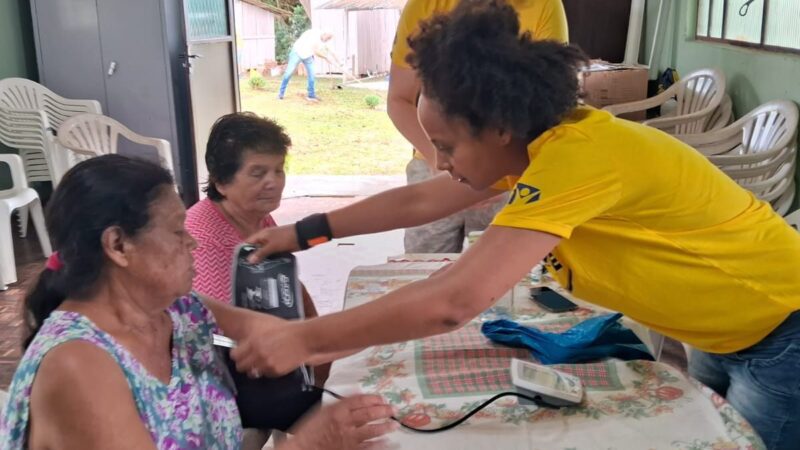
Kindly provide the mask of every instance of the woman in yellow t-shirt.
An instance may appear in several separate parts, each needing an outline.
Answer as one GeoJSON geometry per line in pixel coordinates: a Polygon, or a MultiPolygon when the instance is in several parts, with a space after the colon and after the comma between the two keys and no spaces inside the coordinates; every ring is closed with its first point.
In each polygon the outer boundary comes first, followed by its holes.
{"type": "Polygon", "coordinates": [[[453,331],[481,313],[547,255],[551,273],[577,296],[618,311],[662,333],[693,345],[690,373],[721,393],[748,419],[771,449],[790,448],[800,441],[800,265],[800,236],[764,203],[732,181],[691,148],[660,131],[578,104],[577,70],[585,61],[579,50],[558,43],[533,41],[529,35],[519,36],[519,24],[513,9],[498,0],[464,0],[452,13],[429,20],[411,41],[409,61],[423,82],[418,119],[436,150],[437,167],[451,174],[379,194],[345,208],[309,217],[292,226],[267,229],[249,239],[262,246],[261,254],[308,248],[328,239],[418,225],[455,212],[509,189],[509,201],[479,241],[447,269],[427,279],[407,285],[359,308],[299,323],[264,321],[263,336],[243,342],[233,354],[240,368],[283,374],[303,363],[318,364],[344,351],[453,331]]]}
{"type": "MultiPolygon", "coordinates": [[[[404,7],[398,23],[391,54],[391,67],[387,98],[387,113],[397,129],[414,148],[413,156],[406,167],[407,184],[414,184],[426,181],[438,175],[434,167],[436,150],[428,139],[418,120],[417,102],[420,92],[420,82],[415,70],[406,60],[411,51],[407,40],[418,31],[420,24],[437,14],[446,13],[454,9],[462,0],[409,0],[404,7]]],[[[461,251],[464,236],[473,231],[484,231],[507,199],[507,195],[500,195],[495,198],[440,219],[418,226],[406,228],[404,238],[405,253],[452,253],[461,251]]],[[[532,38],[537,41],[548,40],[568,43],[568,26],[564,7],[561,0],[509,0],[508,4],[517,12],[520,32],[530,32],[532,38]]]]}

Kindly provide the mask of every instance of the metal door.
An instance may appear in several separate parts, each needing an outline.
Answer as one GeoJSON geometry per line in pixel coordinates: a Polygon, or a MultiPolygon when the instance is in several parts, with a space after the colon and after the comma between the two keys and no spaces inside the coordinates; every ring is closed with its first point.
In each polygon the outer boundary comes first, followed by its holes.
{"type": "Polygon", "coordinates": [[[194,139],[196,171],[198,181],[202,184],[207,181],[208,174],[205,163],[205,152],[208,135],[214,122],[221,116],[240,110],[233,17],[233,6],[231,0],[183,0],[183,9],[186,50],[180,57],[188,79],[188,100],[190,105],[192,134],[194,139]]]}

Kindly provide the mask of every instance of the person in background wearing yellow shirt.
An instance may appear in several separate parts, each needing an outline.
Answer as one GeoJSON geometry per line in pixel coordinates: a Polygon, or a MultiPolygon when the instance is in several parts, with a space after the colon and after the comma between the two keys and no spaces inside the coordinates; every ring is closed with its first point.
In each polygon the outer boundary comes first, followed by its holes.
{"type": "Polygon", "coordinates": [[[291,226],[266,229],[247,239],[261,246],[259,255],[307,248],[331,238],[383,231],[432,221],[494,196],[502,189],[512,190],[509,201],[480,239],[446,270],[400,288],[372,302],[350,310],[299,323],[268,319],[232,353],[239,369],[282,374],[304,363],[320,364],[339,352],[454,331],[487,309],[550,252],[548,270],[576,296],[620,312],[661,333],[694,346],[689,372],[722,395],[749,420],[770,449],[797,448],[800,432],[800,236],[771,207],[735,183],[692,148],[658,130],[579,105],[577,71],[586,61],[579,49],[552,42],[534,42],[528,33],[520,37],[516,12],[501,0],[465,0],[450,14],[429,20],[412,40],[409,61],[423,83],[418,119],[436,149],[436,167],[451,174],[381,193],[344,208],[310,216],[291,226]]]}
{"type": "MultiPolygon", "coordinates": [[[[445,13],[456,7],[460,0],[408,0],[399,21],[392,52],[392,62],[387,103],[387,112],[398,130],[416,149],[406,168],[407,182],[413,184],[428,180],[436,175],[434,165],[435,149],[424,133],[417,118],[417,100],[420,90],[420,82],[414,68],[410,67],[406,59],[410,52],[408,40],[418,29],[420,23],[438,13],[445,13]]],[[[483,231],[505,202],[507,196],[503,195],[428,224],[407,229],[404,238],[405,252],[410,253],[456,253],[461,251],[464,237],[472,231],[483,231]]],[[[568,43],[568,26],[562,0],[510,0],[509,4],[518,14],[521,31],[530,32],[534,40],[550,40],[568,43]]]]}

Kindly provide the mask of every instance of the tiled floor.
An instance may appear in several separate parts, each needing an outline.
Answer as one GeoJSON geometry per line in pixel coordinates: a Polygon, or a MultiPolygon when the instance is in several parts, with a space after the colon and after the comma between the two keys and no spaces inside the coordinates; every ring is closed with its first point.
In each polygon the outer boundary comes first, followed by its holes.
{"type": "Polygon", "coordinates": [[[9,286],[6,291],[0,291],[0,389],[6,389],[15,370],[21,355],[21,348],[20,343],[22,331],[22,321],[21,308],[27,284],[33,281],[43,267],[44,259],[35,232],[32,228],[25,240],[15,236],[14,243],[15,257],[17,265],[17,275],[19,282],[9,286]]]}

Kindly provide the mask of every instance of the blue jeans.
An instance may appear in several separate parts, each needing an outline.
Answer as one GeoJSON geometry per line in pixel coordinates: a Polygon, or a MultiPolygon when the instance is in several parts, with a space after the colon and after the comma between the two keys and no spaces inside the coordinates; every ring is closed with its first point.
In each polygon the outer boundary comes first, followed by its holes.
{"type": "Polygon", "coordinates": [[[795,311],[782,324],[763,340],[749,348],[731,354],[711,354],[693,349],[689,364],[689,373],[721,395],[750,422],[770,450],[798,449],[800,445],[800,311],[795,311]]]}
{"type": "Polygon", "coordinates": [[[313,56],[302,60],[293,49],[289,56],[288,63],[282,79],[279,94],[279,98],[283,98],[289,82],[300,62],[302,62],[305,67],[307,74],[307,89],[309,98],[316,98],[315,91],[315,77],[313,64],[314,60],[313,56]]]}

